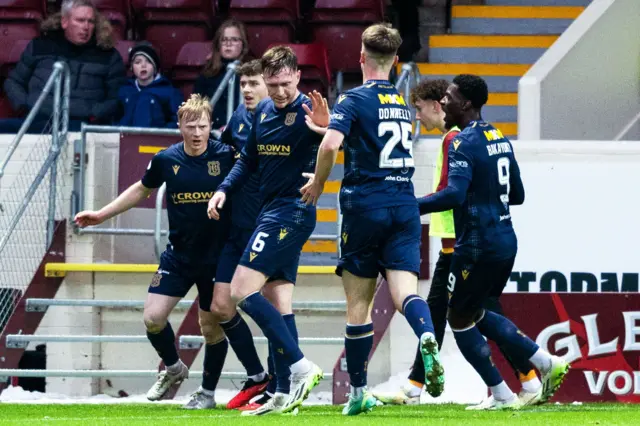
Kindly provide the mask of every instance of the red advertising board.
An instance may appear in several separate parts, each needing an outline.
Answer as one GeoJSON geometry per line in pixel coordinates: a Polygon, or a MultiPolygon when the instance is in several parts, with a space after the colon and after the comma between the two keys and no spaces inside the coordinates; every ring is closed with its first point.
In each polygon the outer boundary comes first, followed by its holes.
{"type": "MultiPolygon", "coordinates": [[[[564,356],[572,365],[563,385],[552,401],[569,403],[574,401],[587,402],[605,401],[640,402],[640,294],[625,293],[575,294],[569,293],[503,294],[501,299],[506,315],[526,334],[537,342],[543,348],[554,354],[564,356]]],[[[520,385],[496,346],[492,344],[492,357],[511,388],[518,391],[520,385]]]]}
{"type": "MultiPolygon", "coordinates": [[[[162,136],[122,134],[120,142],[119,159],[118,186],[118,192],[121,193],[131,185],[142,178],[154,154],[163,149],[171,145],[180,141],[180,136],[162,136]]],[[[151,208],[155,208],[155,191],[150,197],[140,203],[137,207],[151,208]]]]}

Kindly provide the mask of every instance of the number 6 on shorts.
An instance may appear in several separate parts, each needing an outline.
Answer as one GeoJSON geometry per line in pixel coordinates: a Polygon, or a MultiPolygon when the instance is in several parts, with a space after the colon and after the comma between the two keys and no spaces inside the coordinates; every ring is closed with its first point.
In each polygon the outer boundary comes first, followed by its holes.
{"type": "Polygon", "coordinates": [[[260,252],[264,249],[265,245],[265,241],[263,241],[264,238],[268,238],[269,236],[270,235],[264,232],[259,232],[256,236],[253,243],[251,247],[252,250],[256,252],[260,252]]]}

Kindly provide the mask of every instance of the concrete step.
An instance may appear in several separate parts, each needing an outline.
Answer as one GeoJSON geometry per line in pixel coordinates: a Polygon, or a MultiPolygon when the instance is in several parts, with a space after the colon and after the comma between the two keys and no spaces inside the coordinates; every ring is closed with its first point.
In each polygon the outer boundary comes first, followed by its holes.
{"type": "Polygon", "coordinates": [[[452,63],[448,64],[434,63],[422,63],[418,64],[422,77],[432,79],[443,78],[450,81],[457,75],[467,73],[479,75],[485,79],[489,88],[490,92],[499,93],[512,93],[518,91],[518,81],[526,72],[530,68],[531,64],[478,64],[452,63]]]}
{"type": "Polygon", "coordinates": [[[556,40],[558,36],[507,36],[503,35],[493,36],[461,35],[435,35],[430,37],[429,48],[429,59],[431,63],[478,63],[501,64],[533,64],[556,40]]]}
{"type": "Polygon", "coordinates": [[[485,4],[488,6],[580,6],[585,7],[589,5],[593,0],[485,0],[485,4]]]}
{"type": "Polygon", "coordinates": [[[452,6],[452,34],[474,34],[519,35],[531,34],[532,35],[561,34],[585,8],[573,6],[452,6]]]}

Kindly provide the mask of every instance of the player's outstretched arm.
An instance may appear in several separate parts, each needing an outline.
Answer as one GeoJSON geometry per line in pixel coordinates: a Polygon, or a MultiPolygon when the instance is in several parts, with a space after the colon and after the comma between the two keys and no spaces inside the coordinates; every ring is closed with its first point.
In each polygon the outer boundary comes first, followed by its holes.
{"type": "Polygon", "coordinates": [[[145,187],[140,180],[128,188],[113,201],[98,211],[83,211],[77,214],[74,219],[75,224],[82,228],[87,226],[98,225],[111,218],[125,211],[129,210],[151,194],[152,189],[145,187]]]}
{"type": "Polygon", "coordinates": [[[509,205],[520,205],[524,203],[525,197],[525,191],[521,177],[519,167],[517,161],[513,160],[510,164],[510,180],[509,205]]]}
{"type": "Polygon", "coordinates": [[[419,210],[421,215],[431,213],[445,211],[458,207],[463,204],[467,193],[470,182],[467,178],[459,176],[449,176],[448,186],[444,189],[435,193],[418,199],[419,210]]]}
{"type": "Polygon", "coordinates": [[[321,94],[314,90],[314,91],[308,94],[312,104],[311,109],[304,103],[302,106],[306,113],[305,120],[308,127],[314,132],[322,135],[326,134],[330,119],[330,113],[327,101],[321,94]]]}
{"type": "Polygon", "coordinates": [[[323,191],[325,184],[336,161],[339,149],[344,139],[344,135],[339,131],[331,129],[326,133],[318,150],[317,160],[315,174],[313,177],[309,176],[310,180],[302,187],[300,191],[302,195],[302,201],[308,204],[316,205],[319,198],[323,191]]]}

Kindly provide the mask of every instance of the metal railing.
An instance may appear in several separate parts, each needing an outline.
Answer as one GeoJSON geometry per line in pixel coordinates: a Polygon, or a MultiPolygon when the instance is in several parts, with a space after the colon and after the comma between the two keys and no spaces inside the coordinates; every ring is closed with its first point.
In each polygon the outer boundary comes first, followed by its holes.
{"type": "MultiPolygon", "coordinates": [[[[396,83],[396,87],[399,91],[403,91],[404,98],[407,102],[410,99],[411,89],[420,83],[421,75],[418,67],[415,62],[410,62],[402,65],[401,72],[396,83]]],[[[412,115],[412,120],[414,123],[414,131],[411,139],[416,142],[420,133],[420,121],[416,118],[415,109],[411,107],[412,115]]]]}
{"type": "MultiPolygon", "coordinates": [[[[228,91],[227,102],[227,118],[226,122],[228,123],[235,109],[235,95],[234,91],[236,75],[236,70],[241,61],[237,60],[228,64],[226,72],[223,78],[210,100],[210,104],[213,106],[218,102],[221,97],[223,92],[226,90],[228,91]]],[[[242,95],[238,92],[238,100],[242,95]]]]}
{"type": "MultiPolygon", "coordinates": [[[[19,334],[13,335],[11,334],[6,336],[6,344],[8,348],[25,348],[30,342],[45,343],[58,343],[62,342],[69,343],[147,343],[149,338],[145,335],[33,335],[19,334]]],[[[344,344],[344,337],[299,337],[299,343],[303,345],[340,345],[344,344]]],[[[205,342],[203,336],[191,336],[183,335],[179,337],[179,349],[195,349],[200,347],[205,342]]],[[[253,340],[255,344],[268,344],[268,339],[264,337],[254,337],[253,340]]]]}
{"type": "MultiPolygon", "coordinates": [[[[117,309],[121,308],[134,309],[142,309],[144,306],[144,300],[108,300],[86,299],[49,299],[27,298],[25,308],[27,312],[45,312],[50,307],[88,307],[117,309]]],[[[346,312],[346,301],[295,301],[291,304],[294,311],[325,312],[346,312]]],[[[195,300],[180,300],[175,307],[182,309],[189,309],[195,300]]]]}
{"type": "MultiPolygon", "coordinates": [[[[119,377],[126,378],[155,378],[158,374],[158,370],[42,370],[20,369],[0,369],[0,380],[4,380],[8,377],[24,377],[39,378],[46,377],[101,378],[119,377]]],[[[238,380],[242,380],[247,378],[246,372],[223,372],[219,375],[221,379],[238,380]]],[[[202,378],[203,372],[198,370],[189,370],[188,375],[189,378],[198,380],[202,378]]],[[[324,373],[323,378],[328,379],[333,378],[333,373],[324,373]]]]}
{"type": "MultiPolygon", "coordinates": [[[[5,156],[0,163],[0,183],[4,184],[0,190],[0,243],[0,286],[5,290],[24,292],[52,240],[56,219],[61,219],[66,216],[63,211],[67,197],[58,178],[67,174],[67,161],[58,161],[66,145],[69,115],[70,75],[68,66],[63,62],[56,62],[43,89],[12,142],[5,156]],[[45,129],[49,129],[23,143],[25,136],[36,119],[42,117],[42,107],[52,98],[53,111],[45,129]],[[21,156],[11,161],[19,147],[21,156]]],[[[15,307],[11,291],[3,291],[0,295],[0,332],[15,307]]]]}
{"type": "MultiPolygon", "coordinates": [[[[83,123],[81,127],[81,135],[80,140],[76,147],[74,170],[75,175],[71,214],[72,217],[80,211],[85,209],[86,173],[86,153],[87,135],[91,133],[114,134],[132,134],[166,136],[175,136],[180,137],[180,131],[176,129],[131,127],[119,126],[89,125],[83,123]]],[[[86,234],[152,236],[154,240],[154,253],[158,261],[164,249],[161,238],[168,235],[168,230],[162,229],[163,207],[163,200],[166,193],[166,185],[163,184],[156,193],[155,206],[155,220],[153,229],[137,228],[127,228],[95,227],[80,228],[74,227],[74,233],[86,234]]],[[[339,251],[340,243],[340,216],[339,203],[337,203],[338,217],[335,234],[311,234],[309,241],[330,240],[336,240],[339,251]]],[[[212,137],[220,138],[221,132],[217,130],[211,130],[212,137]]]]}

